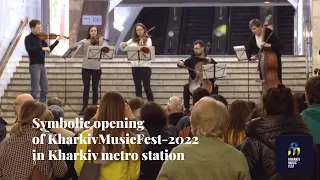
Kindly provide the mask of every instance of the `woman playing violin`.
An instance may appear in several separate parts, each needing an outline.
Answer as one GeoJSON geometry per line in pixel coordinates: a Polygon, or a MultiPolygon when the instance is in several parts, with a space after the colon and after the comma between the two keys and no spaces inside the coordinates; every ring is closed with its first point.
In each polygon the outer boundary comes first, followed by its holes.
{"type": "Polygon", "coordinates": [[[83,42],[84,48],[84,54],[81,73],[82,71],[82,79],[84,88],[83,91],[83,107],[80,113],[78,114],[82,115],[85,109],[87,108],[88,104],[89,97],[90,81],[92,75],[92,105],[97,105],[98,99],[98,87],[102,72],[101,69],[101,61],[97,59],[92,59],[88,60],[86,54],[87,56],[88,47],[90,46],[99,45],[99,46],[103,45],[104,40],[102,36],[97,36],[97,27],[95,26],[89,26],[88,31],[87,38],[81,41],[82,44],[83,42]]]}
{"type": "MultiPolygon", "coordinates": [[[[138,97],[142,98],[142,86],[141,82],[143,82],[144,90],[146,94],[148,101],[154,101],[154,98],[153,93],[150,86],[151,70],[151,61],[133,61],[131,62],[132,68],[132,74],[135,86],[135,91],[136,97],[138,97]]],[[[152,41],[150,37],[148,36],[146,26],[141,23],[137,23],[134,27],[132,33],[132,38],[126,42],[122,42],[120,45],[120,50],[125,51],[128,46],[152,46],[152,41]]]]}
{"type": "MultiPolygon", "coordinates": [[[[197,63],[202,62],[214,64],[216,62],[211,58],[207,56],[207,58],[204,49],[205,51],[205,44],[203,41],[199,40],[198,40],[194,42],[194,55],[190,55],[192,56],[184,61],[182,60],[178,61],[177,65],[179,68],[186,67],[188,68],[190,78],[188,79],[193,80],[195,79],[197,75],[196,76],[195,68],[197,63]]],[[[188,114],[190,113],[190,93],[189,88],[190,82],[184,85],[183,96],[184,101],[185,113],[188,114]]],[[[216,86],[212,88],[211,94],[216,93],[217,93],[217,86],[216,86]]],[[[210,80],[210,81],[213,85],[214,80],[210,80]]]]}

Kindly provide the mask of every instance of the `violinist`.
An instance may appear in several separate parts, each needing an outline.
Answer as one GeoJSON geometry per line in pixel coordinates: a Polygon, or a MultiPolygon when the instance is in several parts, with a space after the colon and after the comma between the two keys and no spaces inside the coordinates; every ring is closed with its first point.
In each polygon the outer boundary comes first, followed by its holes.
{"type": "MultiPolygon", "coordinates": [[[[154,98],[153,93],[150,86],[150,80],[152,72],[151,71],[151,61],[133,61],[131,62],[132,68],[132,74],[135,87],[135,91],[136,97],[138,97],[142,98],[142,86],[141,82],[143,82],[144,90],[146,94],[148,101],[154,101],[154,98]]],[[[126,42],[122,42],[120,45],[120,50],[125,51],[127,46],[152,46],[152,41],[148,34],[147,33],[147,28],[141,23],[137,23],[134,27],[132,33],[132,38],[126,42]]]]}
{"type": "Polygon", "coordinates": [[[82,40],[81,43],[83,44],[84,50],[84,55],[82,65],[82,69],[81,69],[83,85],[84,86],[83,91],[83,107],[79,114],[79,115],[83,115],[84,114],[84,110],[86,109],[88,105],[89,95],[90,84],[91,76],[92,78],[92,105],[97,105],[98,101],[98,88],[102,72],[101,69],[101,61],[98,59],[87,59],[87,56],[86,56],[88,49],[89,46],[102,46],[104,41],[103,37],[101,36],[97,36],[97,27],[93,25],[91,25],[88,29],[88,33],[86,39],[82,40]]]}
{"type": "Polygon", "coordinates": [[[54,49],[59,42],[60,38],[59,36],[54,43],[50,46],[43,40],[39,39],[38,35],[41,33],[41,22],[38,20],[32,20],[29,22],[30,30],[31,28],[31,33],[25,37],[25,47],[27,52],[29,56],[29,70],[31,78],[31,93],[30,93],[34,99],[37,99],[39,85],[41,90],[40,95],[40,102],[45,103],[46,103],[47,96],[48,92],[48,83],[47,74],[45,66],[45,51],[50,52],[54,49]]]}
{"type": "MultiPolygon", "coordinates": [[[[250,59],[254,61],[258,59],[257,54],[258,56],[259,51],[262,47],[271,48],[275,53],[277,57],[278,69],[277,69],[278,78],[282,83],[282,70],[281,55],[281,51],[284,47],[279,38],[276,34],[275,32],[268,28],[265,28],[265,34],[264,36],[266,40],[269,36],[269,38],[267,42],[263,42],[262,37],[262,30],[263,28],[261,23],[260,20],[256,19],[252,19],[249,23],[249,27],[251,30],[253,34],[250,36],[246,51],[247,54],[250,59]]],[[[261,69],[263,69],[263,65],[259,64],[258,63],[258,68],[260,79],[263,80],[263,74],[261,69]]]]}
{"type": "MultiPolygon", "coordinates": [[[[193,43],[194,47],[193,46],[194,51],[194,55],[190,55],[192,56],[184,61],[182,60],[178,61],[177,65],[179,68],[186,67],[188,68],[189,76],[189,83],[188,83],[184,85],[183,94],[184,103],[185,111],[186,114],[190,114],[190,93],[189,89],[190,81],[195,79],[196,77],[196,73],[194,70],[197,63],[205,61],[212,64],[216,63],[213,59],[207,56],[206,58],[205,50],[206,46],[204,42],[200,40],[198,40],[193,43]]],[[[217,93],[217,86],[216,86],[214,87],[213,87],[211,92],[209,93],[213,94],[217,93]]],[[[210,81],[213,85],[214,84],[214,80],[212,79],[210,79],[210,81]]]]}

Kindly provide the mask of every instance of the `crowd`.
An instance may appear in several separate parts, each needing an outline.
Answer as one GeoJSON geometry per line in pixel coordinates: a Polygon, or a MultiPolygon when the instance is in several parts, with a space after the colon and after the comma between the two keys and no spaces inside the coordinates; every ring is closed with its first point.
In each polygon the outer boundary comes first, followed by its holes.
{"type": "Polygon", "coordinates": [[[130,121],[144,120],[144,129],[126,128],[109,128],[104,131],[100,128],[92,126],[87,129],[69,129],[44,127],[37,129],[32,127],[33,119],[37,118],[47,121],[57,121],[65,115],[60,98],[50,98],[46,105],[34,99],[28,94],[22,94],[17,97],[13,107],[17,119],[10,132],[5,132],[6,121],[0,118],[0,179],[7,180],[23,180],[38,177],[45,179],[66,179],[135,180],[181,180],[211,179],[232,180],[263,180],[267,179],[274,180],[298,179],[309,180],[320,180],[320,160],[319,156],[320,144],[320,76],[316,76],[307,80],[305,86],[305,92],[293,94],[290,88],[281,84],[277,87],[268,89],[261,97],[261,104],[237,100],[228,105],[226,98],[218,94],[211,95],[206,89],[198,88],[192,93],[193,106],[190,116],[185,115],[183,105],[179,97],[174,96],[169,98],[165,107],[153,102],[144,103],[142,99],[136,98],[125,100],[120,93],[113,91],[108,92],[103,95],[98,106],[89,106],[84,111],[84,121],[125,121],[125,117],[130,121]],[[295,136],[313,136],[312,173],[304,173],[284,174],[276,172],[276,150],[275,137],[284,135],[295,136]],[[166,142],[158,144],[48,144],[49,138],[44,138],[44,144],[33,144],[33,138],[42,134],[59,134],[64,137],[86,137],[90,134],[95,137],[100,135],[118,137],[143,135],[144,138],[161,136],[163,138],[180,137],[186,140],[192,138],[192,142],[197,141],[197,144],[187,143],[177,144],[166,142]],[[142,160],[139,156],[138,160],[103,160],[100,154],[127,152],[140,154],[149,152],[158,153],[166,151],[176,153],[184,153],[185,160],[181,161],[165,160],[142,160]],[[98,154],[97,160],[85,160],[78,158],[74,160],[48,160],[47,150],[53,150],[56,154],[60,150],[66,153],[93,152],[98,154]],[[44,160],[33,160],[33,150],[44,155],[44,160]],[[5,138],[7,133],[11,135],[5,138]]]}

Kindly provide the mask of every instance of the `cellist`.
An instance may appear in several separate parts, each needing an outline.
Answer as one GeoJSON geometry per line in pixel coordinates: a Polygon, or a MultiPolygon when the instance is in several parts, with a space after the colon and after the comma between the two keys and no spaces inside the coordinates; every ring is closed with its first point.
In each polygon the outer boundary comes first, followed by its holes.
{"type": "MultiPolygon", "coordinates": [[[[198,40],[193,43],[194,47],[193,46],[194,53],[191,57],[183,61],[183,60],[178,61],[177,66],[180,68],[186,67],[188,68],[189,76],[189,83],[188,83],[184,85],[183,94],[184,104],[185,112],[186,114],[190,114],[190,96],[189,87],[190,81],[195,79],[196,77],[196,73],[194,70],[197,63],[200,62],[206,61],[209,63],[214,64],[215,62],[213,59],[205,55],[205,48],[206,46],[204,42],[200,40],[198,40]]],[[[212,88],[212,90],[211,94],[216,93],[217,93],[217,86],[216,86],[212,88]]],[[[211,80],[210,80],[214,85],[214,81],[212,78],[211,80]]]]}
{"type": "MultiPolygon", "coordinates": [[[[278,78],[282,84],[282,71],[281,54],[281,50],[282,50],[284,46],[281,42],[279,37],[276,34],[276,33],[269,28],[265,28],[265,36],[264,34],[265,39],[270,38],[266,41],[268,42],[263,42],[262,38],[263,36],[262,35],[263,27],[259,19],[252,19],[249,23],[249,27],[253,34],[250,36],[247,47],[246,51],[249,58],[254,61],[257,60],[257,55],[259,51],[262,47],[271,48],[275,53],[277,57],[278,68],[277,70],[278,78]]],[[[261,81],[262,79],[263,81],[263,77],[260,64],[258,64],[258,68],[261,81]]]]}

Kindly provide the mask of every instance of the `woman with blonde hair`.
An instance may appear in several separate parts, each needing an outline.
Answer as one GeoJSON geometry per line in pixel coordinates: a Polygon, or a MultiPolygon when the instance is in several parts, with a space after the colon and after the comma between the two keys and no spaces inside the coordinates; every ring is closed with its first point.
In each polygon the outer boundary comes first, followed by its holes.
{"type": "MultiPolygon", "coordinates": [[[[112,156],[116,153],[135,153],[139,154],[140,150],[138,144],[86,144],[82,143],[77,145],[77,154],[81,151],[85,152],[89,149],[94,153],[98,153],[98,160],[93,163],[100,164],[100,169],[99,180],[112,179],[123,179],[125,180],[138,179],[140,172],[140,159],[134,160],[129,157],[129,160],[103,160],[102,153],[112,154],[112,156]]],[[[102,98],[96,116],[95,114],[96,122],[103,124],[104,121],[111,122],[126,121],[125,118],[127,117],[129,121],[135,121],[135,117],[132,112],[129,105],[126,104],[124,99],[119,93],[111,91],[106,93],[102,98]]],[[[127,133],[131,137],[135,136],[131,129],[127,128],[109,128],[109,127],[104,130],[91,126],[89,129],[82,132],[82,136],[86,138],[90,135],[93,137],[99,137],[99,135],[107,136],[105,135],[110,135],[111,138],[118,137],[127,137],[127,133]]],[[[80,179],[81,177],[81,172],[84,165],[84,160],[77,159],[75,162],[75,169],[80,179]]]]}
{"type": "Polygon", "coordinates": [[[67,166],[64,160],[48,160],[48,152],[50,151],[54,152],[59,150],[58,144],[49,144],[48,133],[45,133],[44,140],[42,144],[33,144],[33,138],[41,135],[41,130],[33,127],[33,119],[37,118],[40,120],[44,120],[48,117],[47,108],[45,104],[39,102],[34,100],[30,100],[25,102],[22,106],[19,113],[18,120],[13,126],[11,130],[12,136],[5,140],[1,143],[0,154],[0,176],[2,180],[24,179],[28,179],[32,175],[34,166],[35,165],[44,179],[52,180],[57,177],[62,177],[66,174],[67,170],[67,166]],[[37,148],[37,159],[34,160],[35,153],[32,151],[37,148]]]}

